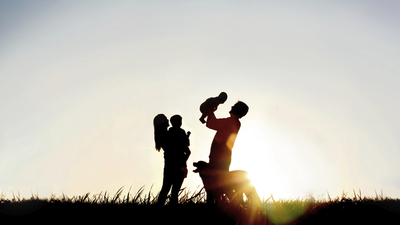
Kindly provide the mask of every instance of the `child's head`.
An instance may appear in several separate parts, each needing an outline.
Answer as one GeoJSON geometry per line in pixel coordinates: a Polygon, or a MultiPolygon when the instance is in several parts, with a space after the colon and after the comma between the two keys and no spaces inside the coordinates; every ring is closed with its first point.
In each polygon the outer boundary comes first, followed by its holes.
{"type": "Polygon", "coordinates": [[[173,127],[178,128],[180,128],[182,124],[182,117],[179,115],[175,115],[171,117],[170,120],[171,123],[173,127]]]}
{"type": "Polygon", "coordinates": [[[246,115],[249,109],[249,107],[243,102],[239,101],[233,106],[232,107],[232,108],[230,112],[230,113],[235,115],[239,118],[241,118],[246,115]]]}
{"type": "Polygon", "coordinates": [[[221,92],[217,98],[221,103],[224,103],[227,99],[227,94],[225,92],[221,92]]]}

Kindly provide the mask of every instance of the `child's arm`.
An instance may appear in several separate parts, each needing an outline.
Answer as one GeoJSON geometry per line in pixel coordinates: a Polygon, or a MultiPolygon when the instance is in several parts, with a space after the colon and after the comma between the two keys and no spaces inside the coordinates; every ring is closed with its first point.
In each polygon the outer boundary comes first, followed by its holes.
{"type": "Polygon", "coordinates": [[[187,139],[187,146],[190,146],[190,141],[189,137],[191,133],[189,130],[186,135],[187,139]]]}

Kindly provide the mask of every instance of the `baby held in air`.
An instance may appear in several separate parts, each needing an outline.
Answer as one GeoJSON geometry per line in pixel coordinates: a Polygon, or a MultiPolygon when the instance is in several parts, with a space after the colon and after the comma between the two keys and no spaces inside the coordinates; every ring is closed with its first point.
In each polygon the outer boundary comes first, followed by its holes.
{"type": "Polygon", "coordinates": [[[217,108],[219,104],[223,104],[227,99],[227,95],[225,92],[221,92],[218,97],[213,97],[209,98],[204,102],[200,105],[200,110],[202,114],[202,115],[199,120],[204,124],[206,122],[205,120],[209,113],[214,112],[217,108]]]}

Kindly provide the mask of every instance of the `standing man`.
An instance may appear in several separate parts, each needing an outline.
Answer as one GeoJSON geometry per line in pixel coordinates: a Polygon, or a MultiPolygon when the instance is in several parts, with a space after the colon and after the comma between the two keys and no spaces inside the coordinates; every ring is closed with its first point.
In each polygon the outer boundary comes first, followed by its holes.
{"type": "Polygon", "coordinates": [[[241,125],[239,119],[246,115],[249,108],[244,102],[239,101],[230,109],[230,117],[226,118],[218,119],[216,117],[213,110],[208,116],[206,126],[210,129],[217,131],[214,137],[211,147],[209,158],[209,163],[211,168],[216,172],[228,172],[231,161],[232,149],[237,135],[241,125]]]}

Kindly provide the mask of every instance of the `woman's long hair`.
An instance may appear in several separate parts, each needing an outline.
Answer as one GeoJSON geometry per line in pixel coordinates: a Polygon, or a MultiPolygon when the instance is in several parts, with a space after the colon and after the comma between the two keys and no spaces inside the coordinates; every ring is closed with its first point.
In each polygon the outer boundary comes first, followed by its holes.
{"type": "Polygon", "coordinates": [[[158,152],[163,148],[165,147],[167,131],[168,125],[169,127],[169,122],[167,118],[164,114],[159,114],[154,118],[153,123],[154,129],[154,133],[155,147],[158,152]]]}

